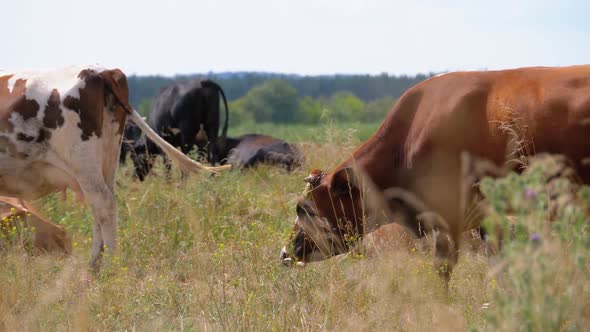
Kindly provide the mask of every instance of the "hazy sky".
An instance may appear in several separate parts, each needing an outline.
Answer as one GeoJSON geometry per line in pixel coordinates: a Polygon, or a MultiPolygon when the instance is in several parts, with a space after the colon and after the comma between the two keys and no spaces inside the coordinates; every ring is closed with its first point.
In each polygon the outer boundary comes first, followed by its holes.
{"type": "Polygon", "coordinates": [[[369,73],[409,74],[453,70],[492,69],[538,65],[564,65],[590,63],[590,0],[528,0],[524,1],[510,0],[481,1],[471,0],[418,1],[406,0],[235,0],[187,1],[167,0],[97,0],[93,1],[69,0],[3,0],[0,5],[0,15],[3,28],[0,68],[54,67],[75,64],[100,63],[108,67],[119,67],[129,74],[164,74],[231,71],[267,71],[304,74],[369,73]]]}

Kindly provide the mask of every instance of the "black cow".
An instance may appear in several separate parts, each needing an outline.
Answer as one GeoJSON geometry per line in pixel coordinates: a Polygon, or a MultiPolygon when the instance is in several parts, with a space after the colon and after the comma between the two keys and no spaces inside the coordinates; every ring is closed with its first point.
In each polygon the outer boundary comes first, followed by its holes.
{"type": "Polygon", "coordinates": [[[298,147],[285,141],[271,136],[255,134],[249,134],[234,138],[227,138],[226,148],[223,152],[224,159],[222,163],[228,163],[234,168],[249,168],[259,163],[263,163],[282,166],[289,171],[301,165],[303,161],[303,157],[298,147]]]}
{"type": "MultiPolygon", "coordinates": [[[[184,82],[178,82],[162,90],[154,100],[152,104],[152,109],[148,117],[148,123],[155,131],[172,145],[180,148],[183,153],[187,154],[196,147],[200,153],[206,152],[209,161],[213,164],[220,162],[219,151],[223,150],[227,135],[228,121],[228,109],[226,97],[221,87],[213,81],[207,80],[195,80],[184,82]],[[220,124],[219,93],[223,97],[226,115],[221,137],[218,133],[220,124]]],[[[148,151],[159,149],[147,139],[148,151]]]]}
{"type": "MultiPolygon", "coordinates": [[[[298,147],[283,140],[268,135],[252,134],[248,134],[235,138],[227,137],[223,150],[220,150],[220,158],[222,164],[230,164],[234,168],[249,168],[261,163],[281,166],[290,171],[297,167],[301,166],[304,159],[302,154],[298,147]]],[[[160,150],[152,148],[146,142],[145,135],[134,142],[131,157],[135,167],[134,176],[143,181],[152,168],[155,156],[160,155],[160,150]]],[[[170,165],[165,158],[166,167],[169,169],[170,165]]]]}
{"type": "MultiPolygon", "coordinates": [[[[221,87],[213,81],[207,80],[194,80],[185,82],[178,82],[162,90],[154,100],[152,104],[152,109],[148,117],[148,123],[152,129],[173,146],[179,147],[184,154],[188,154],[196,147],[199,154],[205,153],[210,162],[214,164],[221,161],[221,153],[226,150],[225,146],[227,137],[228,121],[229,117],[226,97],[221,87]],[[220,122],[219,93],[222,96],[226,114],[221,136],[218,135],[220,122]]],[[[154,162],[154,158],[158,155],[162,155],[168,169],[169,164],[159,147],[150,140],[143,138],[135,140],[133,147],[136,154],[131,154],[135,167],[135,174],[141,181],[150,171],[154,162]]]]}
{"type": "Polygon", "coordinates": [[[152,166],[156,155],[162,155],[169,170],[171,166],[168,160],[159,148],[154,148],[156,144],[151,144],[152,148],[151,153],[148,153],[148,145],[146,144],[147,138],[143,136],[140,128],[132,122],[128,121],[127,120],[124,132],[124,136],[122,142],[119,160],[120,164],[125,164],[128,153],[134,165],[134,177],[138,178],[142,182],[152,166]]]}
{"type": "MultiPolygon", "coordinates": [[[[126,121],[124,132],[124,135],[121,147],[119,160],[120,164],[124,164],[126,160],[127,154],[130,153],[132,157],[135,152],[136,143],[140,140],[142,132],[140,128],[134,123],[130,121],[126,121]]],[[[145,139],[143,143],[145,145],[145,139]]]]}
{"type": "Polygon", "coordinates": [[[159,148],[153,148],[153,144],[148,146],[146,136],[142,136],[133,142],[133,146],[131,150],[130,156],[133,162],[134,166],[134,172],[133,176],[140,180],[140,181],[144,181],[145,177],[150,171],[157,155],[161,155],[163,158],[167,169],[170,170],[171,166],[169,161],[159,148]],[[151,151],[147,148],[152,145],[152,149],[151,151]]]}

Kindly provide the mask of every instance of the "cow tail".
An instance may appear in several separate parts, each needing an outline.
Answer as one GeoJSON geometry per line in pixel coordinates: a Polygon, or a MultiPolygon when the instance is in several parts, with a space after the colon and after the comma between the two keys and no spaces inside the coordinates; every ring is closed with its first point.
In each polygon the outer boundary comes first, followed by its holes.
{"type": "Polygon", "coordinates": [[[226,114],[224,126],[222,131],[222,135],[221,148],[225,148],[226,141],[227,137],[228,126],[229,118],[228,104],[227,103],[226,97],[222,88],[218,85],[217,86],[217,87],[223,99],[224,104],[225,108],[225,112],[226,114]]]}
{"type": "Polygon", "coordinates": [[[163,139],[155,132],[148,125],[137,111],[133,109],[129,114],[129,119],[139,127],[146,135],[149,139],[161,148],[164,153],[184,171],[188,173],[191,172],[196,172],[199,170],[205,170],[215,172],[231,168],[231,165],[215,166],[210,167],[204,165],[189,158],[180,151],[175,148],[163,139]]]}
{"type": "Polygon", "coordinates": [[[214,87],[221,95],[224,103],[225,111],[226,117],[225,115],[225,120],[221,135],[220,146],[222,152],[224,148],[226,143],[228,127],[229,119],[229,113],[227,101],[225,94],[222,88],[216,83],[210,80],[206,80],[202,82],[202,84],[206,84],[214,87]]]}
{"type": "Polygon", "coordinates": [[[211,172],[215,172],[223,170],[230,169],[232,165],[214,166],[206,166],[189,158],[163,139],[156,133],[153,131],[136,110],[131,108],[129,104],[124,102],[116,88],[117,82],[108,77],[105,81],[105,88],[112,93],[117,103],[119,103],[127,112],[130,120],[136,124],[150,140],[162,149],[162,151],[186,173],[195,172],[199,170],[206,170],[211,172]]]}

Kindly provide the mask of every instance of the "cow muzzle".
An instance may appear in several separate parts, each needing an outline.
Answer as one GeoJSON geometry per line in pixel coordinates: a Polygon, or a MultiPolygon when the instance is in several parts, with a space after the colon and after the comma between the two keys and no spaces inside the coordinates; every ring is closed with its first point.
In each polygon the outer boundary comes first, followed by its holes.
{"type": "Polygon", "coordinates": [[[283,247],[280,254],[280,258],[283,265],[287,267],[300,266],[302,267],[306,265],[305,262],[300,261],[295,264],[295,261],[293,257],[287,251],[286,247],[283,247]]]}

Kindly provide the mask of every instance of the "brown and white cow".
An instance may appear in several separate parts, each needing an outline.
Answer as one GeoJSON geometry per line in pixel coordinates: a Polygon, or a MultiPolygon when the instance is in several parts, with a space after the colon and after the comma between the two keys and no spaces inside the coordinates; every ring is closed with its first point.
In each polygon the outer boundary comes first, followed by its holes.
{"type": "Polygon", "coordinates": [[[194,171],[200,169],[215,171],[223,168],[206,167],[189,159],[164,141],[152,131],[139,114],[128,106],[128,88],[126,76],[118,69],[109,70],[98,67],[71,67],[59,70],[13,72],[0,70],[0,195],[22,198],[26,200],[33,200],[50,193],[70,189],[91,206],[94,216],[91,266],[98,268],[104,247],[112,250],[116,249],[117,212],[114,191],[114,181],[125,122],[127,117],[136,124],[176,162],[186,171],[194,171]]]}
{"type": "Polygon", "coordinates": [[[350,250],[350,239],[357,238],[378,225],[397,218],[417,234],[432,230],[436,232],[435,265],[447,282],[458,257],[459,236],[463,231],[479,225],[482,216],[472,203],[477,191],[472,184],[480,175],[494,174],[493,168],[513,167],[524,156],[545,152],[563,154],[570,159],[585,184],[590,183],[590,65],[557,68],[536,67],[497,71],[454,72],[427,79],[408,90],[393,107],[376,133],[347,159],[328,174],[317,169],[306,179],[309,187],[307,196],[300,199],[297,205],[297,218],[289,245],[281,250],[281,259],[288,265],[295,259],[303,263],[322,259],[350,250]],[[490,164],[480,163],[476,160],[483,160],[490,164]]]}

